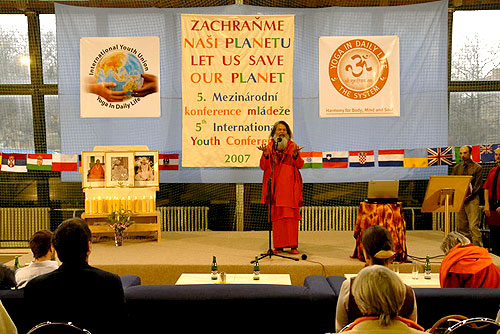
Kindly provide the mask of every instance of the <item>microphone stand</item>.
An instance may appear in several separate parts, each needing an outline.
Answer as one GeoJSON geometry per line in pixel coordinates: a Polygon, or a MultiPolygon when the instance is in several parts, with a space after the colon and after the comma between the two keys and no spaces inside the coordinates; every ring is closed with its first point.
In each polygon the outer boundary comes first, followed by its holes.
{"type": "MultiPolygon", "coordinates": [[[[273,145],[274,151],[269,153],[269,159],[271,159],[271,171],[270,176],[268,180],[267,194],[268,214],[268,227],[269,225],[268,233],[268,241],[269,247],[266,253],[261,253],[257,260],[258,261],[266,257],[272,258],[274,256],[292,260],[299,261],[299,259],[292,257],[274,253],[272,247],[272,204],[274,196],[274,190],[272,187],[273,183],[272,180],[274,176],[274,158],[273,154],[275,154],[279,140],[273,145]]],[[[249,263],[254,263],[257,261],[254,259],[249,263]]]]}

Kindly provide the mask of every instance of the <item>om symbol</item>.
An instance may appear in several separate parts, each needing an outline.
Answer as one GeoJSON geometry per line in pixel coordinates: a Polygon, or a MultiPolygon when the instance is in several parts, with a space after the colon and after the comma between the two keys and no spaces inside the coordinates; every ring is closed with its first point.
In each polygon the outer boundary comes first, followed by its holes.
{"type": "Polygon", "coordinates": [[[365,61],[368,57],[368,55],[360,55],[357,54],[351,57],[352,60],[360,60],[356,63],[355,64],[356,68],[353,68],[350,64],[345,67],[345,70],[349,72],[350,71],[352,72],[351,73],[354,77],[358,77],[362,75],[365,67],[367,71],[371,71],[372,67],[367,65],[366,61],[365,61]]]}

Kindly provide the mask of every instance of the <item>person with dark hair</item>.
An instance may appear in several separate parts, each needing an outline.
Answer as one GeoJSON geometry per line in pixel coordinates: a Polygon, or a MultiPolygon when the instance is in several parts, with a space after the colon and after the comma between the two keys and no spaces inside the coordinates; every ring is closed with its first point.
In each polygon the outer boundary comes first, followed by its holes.
{"type": "Polygon", "coordinates": [[[500,172],[500,147],[494,151],[495,160],[497,165],[489,171],[486,181],[484,184],[484,199],[485,201],[484,210],[486,217],[486,221],[490,230],[490,245],[493,254],[500,256],[500,180],[499,176],[500,172]]]}
{"type": "Polygon", "coordinates": [[[462,146],[460,149],[460,157],[462,158],[463,162],[456,165],[453,169],[451,175],[471,175],[472,179],[464,200],[464,203],[457,216],[458,231],[472,241],[477,246],[482,247],[482,239],[479,226],[480,222],[479,192],[481,191],[482,181],[482,167],[471,159],[472,151],[472,146],[462,146]]]}
{"type": "Polygon", "coordinates": [[[16,287],[15,272],[14,270],[2,263],[0,263],[0,290],[15,288],[16,287]]]}
{"type": "Polygon", "coordinates": [[[301,219],[300,208],[303,204],[302,185],[302,179],[299,169],[303,167],[304,162],[300,155],[300,150],[304,147],[299,147],[292,139],[292,132],[288,124],[284,121],[277,121],[273,127],[270,136],[269,144],[260,146],[257,148],[263,152],[260,161],[260,167],[264,172],[261,199],[261,203],[268,205],[272,223],[274,252],[278,253],[283,251],[284,248],[291,248],[291,254],[298,254],[298,224],[301,219]],[[272,180],[269,188],[269,180],[272,180]]]}
{"type": "Polygon", "coordinates": [[[72,322],[76,327],[88,329],[92,334],[107,333],[120,333],[124,330],[122,321],[125,317],[124,293],[120,278],[116,275],[88,265],[88,259],[91,252],[91,233],[86,223],[81,218],[71,218],[60,224],[54,233],[53,240],[53,245],[62,264],[59,268],[49,273],[33,278],[25,287],[24,296],[31,314],[32,325],[47,321],[72,322]]]}
{"type": "Polygon", "coordinates": [[[35,260],[26,267],[17,270],[15,274],[16,283],[18,289],[24,288],[29,281],[35,277],[52,271],[58,268],[58,264],[55,260],[55,252],[51,241],[53,233],[46,230],[42,230],[34,233],[30,239],[29,244],[35,260]]]}
{"type": "Polygon", "coordinates": [[[440,285],[444,288],[500,288],[500,271],[493,262],[488,252],[485,248],[473,245],[465,236],[458,232],[452,232],[445,236],[440,247],[445,254],[440,267],[440,285]]]}
{"type": "Polygon", "coordinates": [[[361,314],[346,330],[347,333],[395,333],[399,334],[410,333],[424,333],[424,329],[413,321],[402,315],[402,311],[407,295],[407,287],[396,274],[384,266],[376,265],[365,267],[360,271],[355,282],[353,284],[352,290],[353,298],[359,307],[361,314]]]}
{"type": "MultiPolygon", "coordinates": [[[[373,225],[364,231],[362,238],[362,248],[366,261],[366,266],[377,265],[388,266],[392,261],[394,254],[393,248],[394,246],[392,238],[388,230],[381,226],[377,225],[373,225]]],[[[336,315],[336,331],[340,331],[345,326],[363,315],[352,294],[352,287],[356,277],[349,280],[345,280],[341,287],[337,302],[336,315]]],[[[417,320],[417,307],[415,295],[412,288],[405,285],[406,289],[404,301],[398,315],[416,322],[417,320]]]]}

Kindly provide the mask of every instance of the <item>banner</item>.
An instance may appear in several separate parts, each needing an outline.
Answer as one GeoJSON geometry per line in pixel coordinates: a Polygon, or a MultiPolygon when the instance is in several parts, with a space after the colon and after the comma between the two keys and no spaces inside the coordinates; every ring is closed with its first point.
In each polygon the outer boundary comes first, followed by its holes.
{"type": "Polygon", "coordinates": [[[399,36],[368,36],[366,37],[319,37],[319,71],[320,105],[320,117],[367,117],[400,116],[399,45],[399,36]]]}
{"type": "Polygon", "coordinates": [[[200,15],[182,14],[181,18],[182,22],[182,94],[183,101],[182,112],[183,117],[182,134],[182,167],[257,167],[262,153],[256,147],[268,143],[272,126],[276,121],[285,120],[293,129],[293,99],[294,15],[266,15],[260,16],[238,15],[200,15]]]}
{"type": "Polygon", "coordinates": [[[102,117],[160,117],[160,80],[159,37],[85,37],[80,39],[80,114],[81,118],[102,117]]]}

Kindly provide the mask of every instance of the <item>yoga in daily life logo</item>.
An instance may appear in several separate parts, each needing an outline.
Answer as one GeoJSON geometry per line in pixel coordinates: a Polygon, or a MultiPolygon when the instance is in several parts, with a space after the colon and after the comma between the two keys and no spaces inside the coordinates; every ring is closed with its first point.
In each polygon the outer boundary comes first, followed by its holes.
{"type": "Polygon", "coordinates": [[[335,88],[341,95],[353,100],[364,100],[376,95],[382,90],[387,81],[389,73],[389,66],[385,52],[376,44],[371,41],[364,39],[354,39],[343,43],[334,51],[330,59],[328,68],[329,72],[330,81],[335,88]]]}

